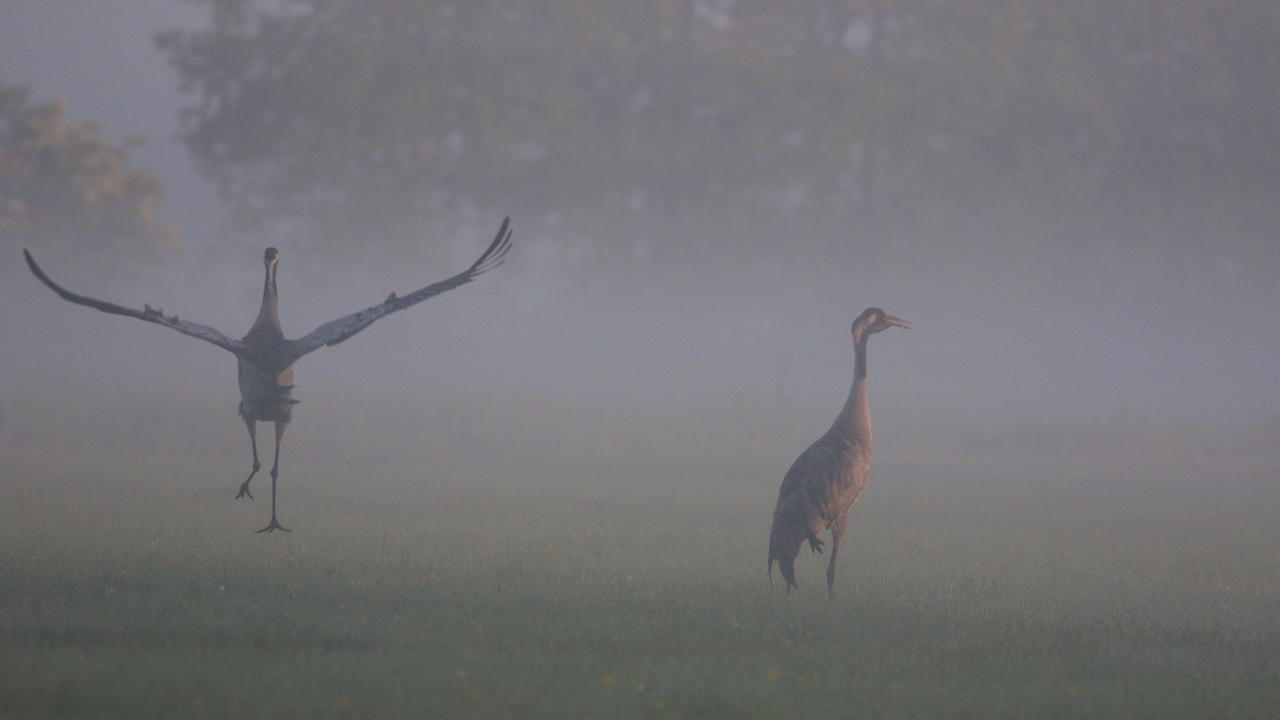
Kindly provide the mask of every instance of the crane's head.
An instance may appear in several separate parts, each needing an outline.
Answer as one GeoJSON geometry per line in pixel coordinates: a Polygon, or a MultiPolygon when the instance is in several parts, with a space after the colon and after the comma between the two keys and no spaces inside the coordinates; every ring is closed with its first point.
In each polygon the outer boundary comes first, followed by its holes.
{"type": "Polygon", "coordinates": [[[267,247],[264,252],[264,264],[270,266],[278,262],[279,250],[274,247],[267,247]]]}
{"type": "Polygon", "coordinates": [[[880,308],[873,307],[865,310],[853,323],[852,330],[855,339],[883,331],[891,327],[899,327],[910,330],[910,323],[906,321],[888,314],[880,308]]]}

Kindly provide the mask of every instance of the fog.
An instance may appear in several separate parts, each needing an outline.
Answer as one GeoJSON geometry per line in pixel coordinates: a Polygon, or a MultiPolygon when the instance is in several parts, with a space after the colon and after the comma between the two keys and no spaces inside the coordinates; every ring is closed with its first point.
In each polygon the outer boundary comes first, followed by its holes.
{"type": "MultiPolygon", "coordinates": [[[[573,207],[535,208],[521,195],[420,227],[422,246],[384,250],[374,239],[354,238],[343,253],[310,248],[293,234],[228,234],[225,209],[180,140],[178,81],[151,39],[156,32],[208,24],[203,5],[146,0],[114,4],[5,0],[0,7],[0,81],[32,84],[37,100],[65,99],[71,119],[99,121],[108,140],[143,134],[149,142],[130,157],[163,179],[167,197],[158,212],[183,232],[182,257],[160,264],[33,248],[49,276],[75,291],[140,308],[144,302],[239,337],[251,324],[260,300],[262,246],[281,246],[280,289],[285,334],[295,338],[321,323],[460,271],[482,251],[506,212],[512,213],[515,246],[505,265],[467,286],[385,319],[346,343],[311,354],[296,367],[298,405],[282,458],[282,466],[348,465],[369,494],[378,493],[377,468],[397,468],[436,483],[488,484],[494,488],[564,479],[596,485],[661,482],[773,488],[796,453],[826,428],[844,401],[854,366],[849,324],[868,305],[908,319],[915,329],[881,333],[871,341],[870,384],[878,454],[872,484],[994,480],[1036,483],[1035,468],[1047,466],[1081,484],[1142,481],[1191,483],[1217,479],[1274,480],[1280,436],[1280,246],[1273,231],[1248,236],[1211,226],[1173,251],[1117,227],[1105,237],[1064,237],[1056,244],[923,229],[833,227],[800,213],[708,241],[697,222],[661,224],[665,244],[595,263],[590,249],[618,243],[607,223],[558,223],[573,207]],[[698,252],[717,256],[715,263],[688,263],[698,252]],[[833,234],[824,245],[802,239],[833,234]]],[[[181,456],[229,491],[249,464],[230,355],[172,331],[64,303],[33,279],[20,259],[21,238],[0,267],[0,445],[11,468],[127,453],[139,467],[170,466],[181,456]]],[[[1265,166],[1252,185],[1259,204],[1280,201],[1280,175],[1265,166]]]]}

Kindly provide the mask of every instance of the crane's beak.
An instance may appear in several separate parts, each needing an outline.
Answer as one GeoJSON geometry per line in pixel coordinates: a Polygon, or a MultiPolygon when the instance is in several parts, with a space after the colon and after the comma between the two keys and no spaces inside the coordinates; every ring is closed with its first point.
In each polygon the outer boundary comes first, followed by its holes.
{"type": "Polygon", "coordinates": [[[886,315],[886,322],[891,326],[895,326],[907,329],[911,329],[911,325],[909,322],[893,316],[886,315]]]}

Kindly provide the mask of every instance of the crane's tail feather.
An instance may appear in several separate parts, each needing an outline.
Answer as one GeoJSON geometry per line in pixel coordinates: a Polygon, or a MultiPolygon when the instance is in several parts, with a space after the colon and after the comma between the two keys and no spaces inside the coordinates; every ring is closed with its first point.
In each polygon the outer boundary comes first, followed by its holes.
{"type": "Polygon", "coordinates": [[[775,513],[770,535],[769,558],[770,580],[773,562],[777,561],[779,569],[788,589],[794,588],[798,589],[794,573],[794,563],[803,542],[811,533],[805,524],[792,522],[786,513],[775,513]]]}

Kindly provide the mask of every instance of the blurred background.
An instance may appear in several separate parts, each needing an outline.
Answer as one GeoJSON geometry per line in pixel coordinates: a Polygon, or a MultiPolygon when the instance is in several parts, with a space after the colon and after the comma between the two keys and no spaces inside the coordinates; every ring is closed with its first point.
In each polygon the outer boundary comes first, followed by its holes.
{"type": "Polygon", "coordinates": [[[882,333],[870,345],[871,404],[877,432],[876,483],[1007,483],[1066,482],[1080,485],[1274,483],[1280,463],[1280,5],[1266,0],[970,0],[645,0],[608,4],[586,1],[121,0],[114,3],[0,0],[0,447],[10,471],[74,458],[207,473],[230,493],[249,465],[230,355],[176,333],[64,303],[29,276],[19,249],[29,247],[49,274],[75,291],[140,308],[144,302],[239,337],[253,321],[260,298],[262,247],[279,246],[283,322],[288,336],[464,269],[510,213],[517,243],[506,266],[471,285],[385,320],[346,344],[311,355],[296,370],[298,406],[281,465],[345,467],[373,493],[380,473],[426,483],[502,487],[560,480],[601,485],[656,483],[768,489],[839,411],[852,376],[851,320],[872,304],[913,322],[916,330],[882,333]]]}

